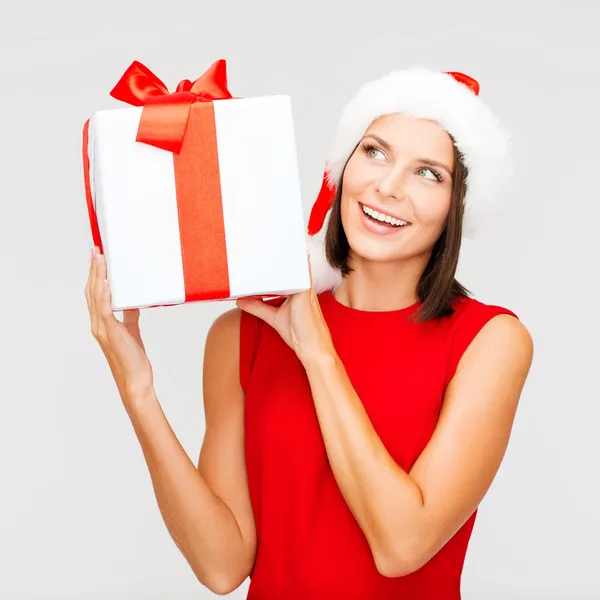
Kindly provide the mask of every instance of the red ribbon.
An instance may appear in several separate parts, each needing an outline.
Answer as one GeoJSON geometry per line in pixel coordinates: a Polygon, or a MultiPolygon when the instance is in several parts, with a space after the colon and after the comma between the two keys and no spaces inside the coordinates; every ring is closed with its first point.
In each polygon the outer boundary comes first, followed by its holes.
{"type": "Polygon", "coordinates": [[[131,105],[143,107],[136,140],[171,152],[176,154],[180,153],[189,118],[191,105],[196,102],[209,102],[219,99],[231,99],[232,95],[227,88],[226,63],[224,59],[216,60],[196,81],[183,80],[179,83],[175,91],[171,93],[162,81],[144,65],[136,60],[128,68],[109,94],[115,98],[131,105]]]}

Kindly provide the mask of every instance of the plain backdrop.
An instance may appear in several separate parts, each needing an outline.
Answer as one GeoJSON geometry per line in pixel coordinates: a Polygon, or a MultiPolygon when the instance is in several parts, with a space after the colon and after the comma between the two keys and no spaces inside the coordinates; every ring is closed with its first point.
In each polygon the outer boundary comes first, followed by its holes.
{"type": "MultiPolygon", "coordinates": [[[[600,598],[599,391],[598,252],[600,132],[598,4],[590,2],[453,2],[345,1],[194,1],[12,2],[0,1],[0,195],[1,324],[0,509],[0,599],[194,599],[215,597],[197,581],[162,523],[143,456],[101,351],[91,335],[84,293],[91,241],[81,176],[81,128],[92,111],[120,106],[108,93],[132,60],[141,60],[173,89],[182,78],[196,79],[216,58],[228,59],[229,87],[235,96],[287,93],[292,97],[306,216],[320,185],[325,157],[342,106],[364,81],[413,64],[468,73],[480,81],[481,95],[513,134],[517,172],[514,199],[481,238],[464,244],[457,278],[481,300],[515,310],[535,339],[535,355],[502,468],[482,504],[465,563],[462,592],[466,600],[600,598]]],[[[142,312],[141,325],[155,373],[157,393],[172,426],[191,459],[196,463],[204,430],[201,383],[204,340],[211,322],[233,302],[188,305],[142,312]]],[[[245,598],[248,580],[230,597],[245,598]]]]}

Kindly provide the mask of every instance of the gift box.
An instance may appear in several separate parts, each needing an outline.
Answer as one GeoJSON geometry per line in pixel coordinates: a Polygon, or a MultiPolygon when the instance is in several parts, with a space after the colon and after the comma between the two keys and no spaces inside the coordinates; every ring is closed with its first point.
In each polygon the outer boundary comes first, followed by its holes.
{"type": "Polygon", "coordinates": [[[309,289],[310,281],[291,101],[286,95],[234,99],[227,89],[225,61],[217,61],[194,83],[184,79],[173,93],[141,63],[134,61],[111,92],[112,96],[133,106],[97,112],[84,124],[83,155],[86,195],[93,240],[105,255],[113,310],[173,305],[194,301],[234,299],[245,296],[277,296],[309,289]]]}

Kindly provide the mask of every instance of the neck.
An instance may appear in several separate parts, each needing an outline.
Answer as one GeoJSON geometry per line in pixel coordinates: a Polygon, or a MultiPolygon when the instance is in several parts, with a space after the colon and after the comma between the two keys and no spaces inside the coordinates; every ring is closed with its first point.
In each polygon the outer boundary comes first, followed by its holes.
{"type": "Polygon", "coordinates": [[[364,259],[360,257],[351,256],[349,262],[353,270],[333,293],[337,300],[348,307],[368,311],[390,311],[402,309],[416,303],[419,299],[417,295],[417,288],[418,282],[429,260],[429,256],[417,256],[405,260],[393,262],[376,262],[364,259]]]}

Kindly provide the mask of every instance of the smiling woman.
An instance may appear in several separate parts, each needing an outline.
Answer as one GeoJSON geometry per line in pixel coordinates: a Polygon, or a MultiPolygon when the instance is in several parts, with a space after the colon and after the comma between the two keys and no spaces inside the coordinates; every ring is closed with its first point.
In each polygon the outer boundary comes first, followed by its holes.
{"type": "MultiPolygon", "coordinates": [[[[309,227],[313,289],[276,301],[240,300],[240,380],[243,391],[245,465],[258,540],[248,599],[417,599],[459,600],[462,569],[477,510],[503,459],[520,395],[532,361],[533,343],[514,311],[477,301],[455,278],[464,229],[472,233],[505,192],[507,136],[477,97],[478,85],[466,75],[414,70],[398,72],[363,87],[343,112],[320,193],[311,212],[309,227]]],[[[206,348],[216,348],[219,329],[236,328],[238,315],[231,313],[215,326],[214,339],[206,348]]]]}
{"type": "Polygon", "coordinates": [[[126,313],[121,323],[112,314],[105,259],[95,252],[86,291],[93,332],[107,358],[148,463],[158,504],[168,529],[201,583],[220,594],[232,591],[250,575],[249,600],[365,600],[459,600],[461,574],[477,508],[489,488],[504,456],[521,392],[533,358],[532,337],[512,310],[472,299],[454,277],[464,228],[470,232],[504,192],[507,137],[478,98],[478,85],[467,76],[419,70],[400,71],[364,87],[344,111],[321,190],[309,219],[312,288],[276,300],[238,299],[236,308],[220,315],[209,330],[204,355],[203,390],[206,429],[196,470],[165,419],[154,390],[152,371],[139,332],[139,311],[126,313]]]}
{"type": "Polygon", "coordinates": [[[412,261],[420,274],[415,292],[423,304],[416,318],[417,322],[452,314],[451,304],[455,298],[468,296],[469,292],[455,278],[463,234],[464,201],[468,171],[452,136],[431,120],[409,118],[399,112],[377,118],[369,127],[342,171],[325,234],[324,250],[327,262],[344,275],[351,273],[360,260],[392,263],[412,255],[421,259],[412,261]],[[390,223],[394,219],[396,228],[372,223],[373,219],[390,223]]]}

